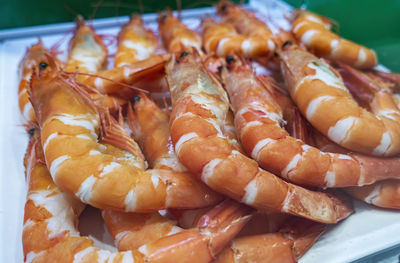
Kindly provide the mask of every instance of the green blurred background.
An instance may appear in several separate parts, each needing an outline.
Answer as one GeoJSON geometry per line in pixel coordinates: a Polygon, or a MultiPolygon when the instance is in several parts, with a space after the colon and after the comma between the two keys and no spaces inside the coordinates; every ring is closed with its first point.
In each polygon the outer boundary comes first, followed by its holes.
{"type": "MultiPolygon", "coordinates": [[[[400,72],[400,0],[305,0],[285,0],[295,7],[300,7],[303,3],[309,9],[333,19],[340,25],[336,30],[344,37],[365,45],[376,50],[378,54],[379,62],[394,71],[400,72]]],[[[178,9],[180,5],[182,9],[208,6],[217,1],[209,0],[183,0],[179,1],[173,0],[130,0],[63,0],[59,1],[45,0],[16,0],[12,1],[0,0],[0,29],[46,24],[73,21],[77,14],[81,14],[88,18],[97,18],[127,15],[133,12],[144,13],[160,11],[168,7],[172,9],[178,9]]]]}

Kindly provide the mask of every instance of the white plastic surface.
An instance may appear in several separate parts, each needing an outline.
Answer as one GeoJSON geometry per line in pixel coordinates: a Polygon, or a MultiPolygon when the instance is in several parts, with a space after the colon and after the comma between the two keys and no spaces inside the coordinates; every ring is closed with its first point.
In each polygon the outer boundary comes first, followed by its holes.
{"type": "MultiPolygon", "coordinates": [[[[23,262],[23,258],[21,237],[23,220],[23,207],[25,200],[26,190],[24,174],[23,159],[27,144],[28,138],[23,126],[17,102],[18,83],[17,78],[17,66],[27,47],[38,41],[36,37],[8,39],[0,42],[0,143],[0,246],[1,250],[0,262],[23,262]]],[[[320,239],[300,261],[302,263],[322,262],[329,263],[349,262],[400,243],[400,212],[379,209],[359,202],[354,202],[356,213],[324,234],[320,239]]],[[[249,6],[260,12],[260,17],[266,20],[271,25],[289,26],[283,18],[289,8],[277,1],[268,1],[264,3],[260,1],[251,1],[249,6]]],[[[101,21],[101,23],[93,22],[103,29],[96,31],[103,34],[117,34],[119,27],[115,26],[127,21],[127,18],[116,18],[101,21]]],[[[213,12],[213,9],[183,11],[183,21],[193,28],[198,27],[200,21],[198,17],[213,12]]],[[[85,227],[90,226],[94,228],[86,232],[98,240],[97,244],[101,246],[101,239],[110,244],[109,236],[100,223],[94,223],[86,219],[85,227]]],[[[51,32],[60,32],[43,35],[42,39],[47,47],[57,42],[72,25],[66,26],[61,27],[51,26],[51,32]]],[[[156,15],[146,15],[144,19],[147,25],[156,31],[156,15]]],[[[35,28],[37,34],[45,34],[47,26],[35,28]]],[[[93,218],[100,218],[93,210],[85,214],[93,218]]],[[[67,50],[65,41],[59,50],[67,50]]],[[[102,247],[111,248],[109,244],[102,247]]]]}

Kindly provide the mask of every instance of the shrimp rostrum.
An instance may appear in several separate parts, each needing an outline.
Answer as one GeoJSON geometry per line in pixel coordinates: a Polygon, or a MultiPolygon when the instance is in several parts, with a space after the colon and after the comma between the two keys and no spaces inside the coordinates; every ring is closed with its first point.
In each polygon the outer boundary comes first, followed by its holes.
{"type": "Polygon", "coordinates": [[[47,57],[47,61],[41,61],[32,77],[30,93],[32,102],[41,128],[41,136],[46,163],[54,181],[61,189],[77,197],[82,201],[98,208],[125,211],[151,211],[173,207],[190,208],[214,203],[221,198],[203,185],[198,184],[195,179],[173,171],[164,169],[153,169],[145,171],[145,164],[143,156],[138,146],[118,123],[100,109],[96,108],[86,93],[69,78],[59,72],[51,57],[47,57]]]}
{"type": "Polygon", "coordinates": [[[178,57],[171,60],[167,67],[167,79],[169,84],[173,106],[170,122],[171,136],[176,152],[181,163],[190,171],[195,174],[205,183],[214,190],[260,210],[276,210],[327,223],[334,223],[346,217],[351,213],[351,209],[344,201],[331,196],[325,193],[311,191],[295,185],[287,183],[276,176],[259,168],[257,163],[236,150],[221,130],[229,109],[229,105],[227,95],[219,83],[207,73],[206,69],[196,61],[195,56],[187,52],[183,52],[178,57]]]}

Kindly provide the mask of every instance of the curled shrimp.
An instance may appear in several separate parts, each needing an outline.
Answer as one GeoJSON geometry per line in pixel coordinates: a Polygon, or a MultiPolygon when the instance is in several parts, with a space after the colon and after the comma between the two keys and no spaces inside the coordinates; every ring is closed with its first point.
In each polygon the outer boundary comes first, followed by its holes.
{"type": "Polygon", "coordinates": [[[95,34],[94,29],[86,24],[84,20],[81,16],[78,16],[76,24],[76,29],[73,37],[70,42],[69,47],[70,52],[65,66],[65,70],[73,72],[78,71],[84,73],[95,72],[101,69],[105,66],[106,61],[108,52],[100,36],[95,34]]]}
{"type": "Polygon", "coordinates": [[[114,253],[94,247],[93,242],[89,237],[81,237],[76,227],[79,214],[84,207],[82,203],[63,192],[54,184],[45,164],[38,137],[32,137],[26,159],[27,175],[29,187],[25,209],[23,235],[23,243],[25,262],[114,262],[164,262],[172,258],[181,262],[210,262],[214,257],[240,230],[250,217],[250,210],[243,206],[236,205],[229,201],[224,202],[202,217],[198,225],[194,229],[184,230],[175,234],[158,239],[143,246],[138,249],[114,253]],[[195,254],[196,261],[192,258],[184,260],[187,253],[195,254]]]}
{"type": "Polygon", "coordinates": [[[400,177],[396,171],[400,168],[400,158],[389,158],[385,159],[357,154],[335,154],[321,151],[317,148],[310,146],[303,141],[293,137],[283,128],[284,120],[282,111],[295,108],[288,96],[274,91],[273,87],[277,85],[270,78],[257,78],[248,64],[234,57],[227,57],[227,69],[222,71],[222,78],[229,95],[232,106],[235,113],[235,124],[237,133],[245,151],[265,169],[281,176],[294,183],[320,187],[338,187],[364,185],[373,183],[379,180],[400,177]]]}
{"type": "MultiPolygon", "coordinates": [[[[396,179],[387,179],[368,185],[363,186],[347,187],[343,190],[352,196],[365,202],[379,207],[388,208],[399,209],[400,199],[400,180],[396,179]]],[[[288,109],[292,108],[294,110],[288,110],[286,114],[291,123],[287,126],[292,127],[291,131],[292,136],[305,142],[319,149],[333,153],[348,154],[350,151],[336,144],[323,135],[310,125],[307,122],[298,112],[298,111],[293,104],[287,102],[279,105],[285,105],[288,109]],[[291,117],[287,115],[292,115],[291,117]]],[[[390,167],[386,164],[387,160],[381,158],[375,166],[390,167]]],[[[389,170],[394,169],[395,172],[398,168],[389,168],[389,170]]],[[[369,163],[367,161],[361,162],[361,166],[364,163],[369,163]]],[[[287,96],[284,96],[282,101],[286,100],[287,96]]]]}
{"type": "Polygon", "coordinates": [[[131,212],[135,211],[146,212],[173,207],[179,207],[183,208],[196,207],[212,202],[214,198],[220,198],[211,194],[210,190],[203,185],[197,183],[195,179],[173,171],[164,169],[157,169],[145,170],[144,159],[138,146],[129,136],[125,130],[113,118],[94,106],[87,93],[81,89],[70,79],[59,72],[52,59],[48,57],[46,61],[41,61],[48,66],[38,68],[32,76],[30,93],[33,106],[38,117],[44,153],[49,170],[55,183],[64,191],[77,197],[82,201],[98,208],[131,212]]]}
{"type": "MultiPolygon", "coordinates": [[[[128,124],[131,129],[135,139],[141,147],[150,167],[154,169],[167,169],[178,172],[187,171],[179,162],[173,148],[169,133],[169,129],[168,118],[157,105],[143,94],[134,98],[133,111],[131,106],[128,109],[128,124]]],[[[164,218],[157,213],[147,214],[126,213],[106,210],[102,213],[107,226],[115,240],[118,248],[125,250],[137,248],[138,244],[143,244],[147,241],[151,241],[160,237],[179,232],[183,229],[176,226],[174,222],[164,218]],[[141,238],[137,238],[139,234],[141,238]]],[[[218,198],[208,198],[211,202],[204,205],[213,205],[213,201],[218,198]]],[[[190,178],[194,176],[186,172],[181,174],[190,178]]]]}
{"type": "Polygon", "coordinates": [[[143,22],[140,16],[136,15],[132,15],[129,22],[123,26],[121,30],[118,35],[118,48],[115,56],[114,65],[115,67],[119,67],[131,64],[131,63],[149,58],[154,54],[158,45],[157,39],[154,33],[149,29],[144,28],[143,22]]]}
{"type": "Polygon", "coordinates": [[[292,31],[298,40],[309,50],[317,55],[336,61],[345,63],[361,69],[371,68],[377,65],[377,58],[374,51],[365,47],[344,39],[330,31],[331,25],[330,20],[321,16],[315,14],[308,11],[298,10],[295,14],[295,19],[292,25],[292,31]]]}
{"type": "Polygon", "coordinates": [[[356,103],[340,77],[328,64],[307,52],[293,46],[283,49],[280,56],[283,75],[291,96],[301,112],[314,127],[337,144],[354,151],[380,156],[392,156],[400,153],[400,112],[390,93],[383,91],[376,92],[370,106],[372,112],[365,110],[356,103]]]}
{"type": "MultiPolygon", "coordinates": [[[[28,48],[24,56],[19,64],[19,77],[18,100],[20,111],[26,121],[31,122],[36,122],[36,116],[34,110],[30,101],[28,92],[30,79],[33,71],[33,67],[39,64],[41,60],[45,59],[47,54],[51,56],[50,51],[46,49],[41,41],[37,43],[28,48]]],[[[62,64],[53,55],[53,58],[58,65],[62,64]]]]}
{"type": "Polygon", "coordinates": [[[201,24],[203,32],[203,46],[206,52],[209,53],[214,52],[218,56],[224,56],[235,53],[241,54],[245,57],[250,58],[267,57],[270,55],[271,51],[270,47],[261,39],[254,36],[246,36],[237,33],[235,28],[230,23],[217,22],[210,18],[206,18],[201,24]]]}
{"type": "Polygon", "coordinates": [[[199,35],[194,31],[190,29],[185,25],[176,17],[173,14],[171,10],[167,10],[167,11],[160,13],[158,19],[158,30],[161,35],[164,45],[169,52],[178,52],[183,50],[181,49],[189,49],[194,48],[201,53],[201,39],[199,35]]]}
{"type": "MultiPolygon", "coordinates": [[[[351,195],[351,196],[370,204],[374,205],[378,207],[396,209],[400,209],[400,180],[396,179],[389,179],[381,181],[372,184],[359,187],[348,187],[344,188],[344,191],[351,195]]],[[[326,149],[331,152],[338,153],[347,154],[350,152],[348,150],[336,144],[327,138],[310,126],[306,126],[309,128],[302,128],[308,130],[306,133],[308,134],[306,138],[311,144],[321,149],[326,149]]]]}
{"type": "Polygon", "coordinates": [[[274,175],[259,168],[258,164],[238,151],[221,131],[222,127],[228,113],[229,105],[227,95],[219,83],[207,73],[206,69],[196,61],[195,56],[184,51],[178,58],[173,57],[167,66],[167,79],[169,84],[173,106],[170,123],[171,136],[179,161],[190,171],[196,175],[211,188],[236,200],[247,204],[259,210],[276,210],[308,218],[312,220],[328,223],[334,223],[344,218],[350,214],[351,210],[345,202],[323,193],[314,192],[285,182],[274,175]]]}
{"type": "Polygon", "coordinates": [[[248,41],[243,42],[242,48],[246,57],[246,53],[257,52],[262,52],[257,55],[269,56],[274,53],[275,48],[275,44],[273,40],[273,35],[271,31],[265,23],[259,19],[252,13],[231,2],[223,0],[218,4],[217,8],[218,14],[222,16],[222,21],[233,25],[239,33],[247,37],[248,37],[248,41]]]}

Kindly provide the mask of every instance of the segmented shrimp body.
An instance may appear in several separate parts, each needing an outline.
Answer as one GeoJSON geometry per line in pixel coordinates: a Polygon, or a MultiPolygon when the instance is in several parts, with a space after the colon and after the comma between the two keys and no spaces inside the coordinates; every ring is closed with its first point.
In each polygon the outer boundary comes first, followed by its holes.
{"type": "Polygon", "coordinates": [[[70,42],[70,50],[68,59],[65,66],[65,70],[71,72],[77,71],[83,73],[96,72],[104,67],[106,62],[108,52],[100,36],[95,34],[94,30],[90,26],[86,25],[82,17],[78,17],[76,28],[74,35],[70,42]]]}
{"type": "Polygon", "coordinates": [[[158,44],[157,39],[154,33],[149,29],[144,28],[142,20],[139,15],[132,15],[130,20],[127,24],[123,26],[118,36],[118,48],[116,53],[114,62],[114,66],[117,67],[128,65],[134,62],[146,59],[152,56],[155,52],[158,44]]]}
{"type": "Polygon", "coordinates": [[[79,214],[83,208],[83,204],[77,200],[59,190],[53,182],[45,164],[39,140],[34,138],[31,141],[26,160],[27,176],[29,183],[29,189],[25,209],[23,239],[25,262],[145,262],[196,262],[210,262],[219,251],[229,242],[248,220],[250,211],[246,207],[235,205],[228,201],[223,203],[202,217],[199,223],[195,228],[183,231],[174,235],[167,236],[147,244],[136,250],[114,253],[94,247],[91,239],[87,237],[81,237],[76,227],[79,214]],[[189,252],[196,257],[188,259],[185,255],[189,252]]]}
{"type": "MultiPolygon", "coordinates": [[[[253,13],[249,12],[238,6],[228,1],[222,1],[217,5],[218,13],[222,17],[222,21],[233,25],[239,33],[247,37],[247,41],[242,42],[241,48],[244,56],[249,56],[250,54],[254,54],[254,56],[268,56],[272,54],[275,49],[275,45],[272,39],[273,34],[266,24],[255,16],[253,13]]],[[[223,45],[222,43],[219,45],[223,45]]]]}
{"type": "Polygon", "coordinates": [[[168,10],[167,11],[159,14],[158,23],[158,30],[161,35],[164,45],[169,52],[178,52],[184,49],[188,49],[195,48],[201,54],[201,39],[199,35],[194,31],[190,29],[185,25],[176,17],[173,15],[172,11],[168,10]]]}
{"type": "Polygon", "coordinates": [[[298,184],[322,187],[338,187],[364,185],[373,183],[378,180],[390,178],[399,178],[398,171],[400,164],[400,158],[388,158],[384,159],[357,154],[335,154],[321,151],[317,148],[309,146],[303,141],[293,137],[283,128],[284,121],[282,109],[289,110],[295,108],[288,97],[284,103],[285,96],[273,92],[273,82],[268,79],[261,80],[255,76],[250,66],[236,58],[230,58],[228,62],[228,69],[223,71],[222,78],[229,95],[232,107],[235,113],[235,124],[237,133],[245,151],[265,169],[279,175],[288,180],[298,184]]]}
{"type": "MultiPolygon", "coordinates": [[[[348,187],[344,188],[344,191],[356,198],[365,202],[379,207],[396,209],[400,209],[400,180],[396,179],[388,179],[371,184],[359,187],[348,187]]],[[[314,129],[311,129],[311,132],[309,140],[320,149],[327,149],[332,152],[337,152],[346,154],[350,151],[334,143],[328,139],[320,133],[314,129]]],[[[385,160],[381,161],[385,162],[385,160]]],[[[383,166],[385,166],[384,162],[383,166]]]]}
{"type": "Polygon", "coordinates": [[[336,143],[351,150],[378,156],[391,156],[400,153],[400,112],[390,93],[382,91],[376,92],[370,106],[372,113],[359,106],[354,100],[340,77],[326,63],[307,52],[294,48],[288,48],[281,53],[281,68],[292,98],[302,113],[313,126],[336,143]]]}
{"type": "Polygon", "coordinates": [[[230,23],[217,22],[210,18],[208,18],[202,21],[203,39],[203,46],[206,52],[209,53],[214,52],[218,56],[224,56],[236,53],[241,54],[245,57],[249,58],[268,57],[271,51],[270,47],[266,45],[264,41],[260,41],[260,37],[242,35],[237,33],[236,29],[230,23]]]}
{"type": "Polygon", "coordinates": [[[33,75],[31,83],[31,99],[40,124],[44,152],[50,172],[56,184],[65,191],[75,196],[84,202],[102,209],[110,209],[124,211],[151,211],[173,207],[190,208],[208,204],[213,201],[209,189],[202,185],[198,184],[196,180],[166,169],[156,169],[144,171],[145,165],[139,148],[122,127],[96,108],[86,94],[71,80],[59,73],[53,62],[49,57],[46,68],[39,69],[37,75],[33,75]],[[101,142],[97,142],[101,134],[101,142]]]}
{"type": "Polygon", "coordinates": [[[193,55],[183,52],[179,58],[172,59],[167,67],[167,79],[170,87],[173,109],[170,122],[171,136],[177,154],[180,161],[187,169],[195,174],[205,183],[213,189],[230,197],[261,210],[272,209],[305,217],[317,221],[333,223],[347,216],[351,210],[342,202],[323,193],[312,192],[301,187],[286,183],[277,177],[259,168],[256,162],[237,151],[230,143],[226,136],[221,132],[221,128],[228,112],[229,107],[227,95],[218,82],[209,76],[205,69],[197,63],[193,55]]]}
{"type": "MultiPolygon", "coordinates": [[[[33,71],[33,68],[40,63],[40,61],[51,55],[50,51],[46,49],[43,45],[41,41],[37,43],[28,48],[24,56],[19,64],[19,77],[18,100],[20,111],[26,121],[31,122],[36,122],[36,116],[34,110],[30,101],[28,92],[30,79],[33,71]]],[[[57,64],[62,64],[54,57],[53,57],[57,64]]]]}
{"type": "Polygon", "coordinates": [[[323,17],[304,10],[298,10],[296,16],[296,18],[292,25],[292,31],[300,42],[309,50],[319,56],[331,59],[336,61],[345,63],[361,69],[371,68],[377,65],[377,58],[374,51],[365,47],[348,40],[346,40],[335,34],[330,31],[331,25],[329,19],[323,17]]]}

